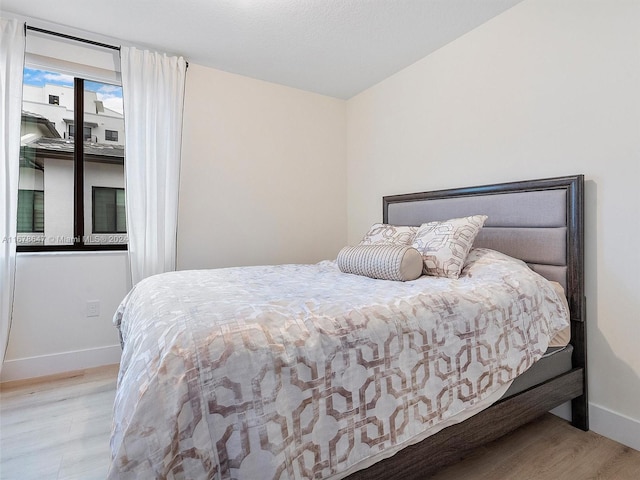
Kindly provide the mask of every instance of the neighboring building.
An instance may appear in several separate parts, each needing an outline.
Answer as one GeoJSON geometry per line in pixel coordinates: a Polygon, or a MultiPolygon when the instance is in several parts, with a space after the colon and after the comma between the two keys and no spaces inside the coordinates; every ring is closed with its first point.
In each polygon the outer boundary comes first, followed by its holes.
{"type": "MultiPolygon", "coordinates": [[[[42,87],[25,85],[22,116],[18,218],[18,243],[24,245],[61,245],[73,243],[73,203],[74,199],[73,166],[74,137],[79,129],[75,126],[73,108],[74,96],[72,87],[47,84],[42,87]]],[[[126,243],[126,229],[124,199],[124,115],[105,107],[94,92],[85,90],[83,135],[84,143],[84,193],[85,243],[103,244],[126,243]]]]}
{"type": "MultiPolygon", "coordinates": [[[[61,137],[66,139],[74,136],[75,128],[73,117],[74,107],[74,91],[72,87],[57,85],[47,84],[42,87],[24,85],[23,94],[23,110],[30,113],[40,115],[51,121],[61,137]]],[[[84,101],[84,112],[85,120],[83,130],[84,140],[94,143],[103,143],[115,145],[124,144],[124,124],[123,115],[105,107],[102,101],[98,100],[96,92],[85,90],[84,101]]]]}

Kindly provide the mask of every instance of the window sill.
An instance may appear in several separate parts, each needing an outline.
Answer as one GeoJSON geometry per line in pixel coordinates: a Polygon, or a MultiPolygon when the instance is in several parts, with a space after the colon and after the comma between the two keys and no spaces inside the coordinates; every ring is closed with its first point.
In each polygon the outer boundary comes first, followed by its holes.
{"type": "Polygon", "coordinates": [[[81,247],[72,245],[64,246],[51,246],[34,245],[30,246],[17,246],[16,251],[17,255],[23,256],[30,255],[67,255],[90,254],[98,254],[102,255],[107,254],[115,254],[128,253],[127,245],[115,245],[87,246],[81,247]]]}

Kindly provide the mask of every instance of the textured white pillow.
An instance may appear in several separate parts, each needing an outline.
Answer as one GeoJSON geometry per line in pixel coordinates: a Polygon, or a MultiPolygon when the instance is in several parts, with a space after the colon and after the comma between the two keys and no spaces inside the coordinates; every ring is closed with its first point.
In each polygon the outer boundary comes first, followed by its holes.
{"type": "Polygon", "coordinates": [[[358,245],[373,245],[384,244],[407,245],[411,245],[414,238],[419,227],[413,226],[396,226],[387,224],[375,223],[370,229],[358,245]]]}
{"type": "Polygon", "coordinates": [[[365,276],[377,279],[401,281],[414,280],[421,276],[423,266],[422,255],[412,247],[404,245],[378,244],[380,245],[361,245],[344,247],[339,253],[337,259],[338,266],[342,272],[365,276]]]}
{"type": "Polygon", "coordinates": [[[474,215],[466,217],[426,223],[421,225],[411,245],[418,250],[422,255],[424,266],[424,273],[428,275],[458,279],[468,254],[472,247],[474,240],[488,217],[484,215],[474,215]]]}

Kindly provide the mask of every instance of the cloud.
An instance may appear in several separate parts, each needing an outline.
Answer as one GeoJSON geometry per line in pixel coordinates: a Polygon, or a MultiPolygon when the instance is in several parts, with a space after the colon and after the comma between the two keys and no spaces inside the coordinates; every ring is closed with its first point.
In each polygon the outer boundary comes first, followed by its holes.
{"type": "MultiPolygon", "coordinates": [[[[85,89],[96,93],[97,99],[104,103],[105,108],[123,114],[123,108],[122,87],[120,86],[85,80],[85,89]]],[[[24,68],[24,78],[23,82],[28,85],[43,87],[46,83],[59,85],[72,86],[75,78],[71,75],[30,68],[24,68]]]]}
{"type": "Polygon", "coordinates": [[[122,87],[115,85],[105,84],[101,84],[101,87],[97,91],[102,93],[109,94],[111,93],[117,96],[122,96],[122,87]]]}
{"type": "Polygon", "coordinates": [[[122,96],[122,88],[121,86],[103,83],[93,81],[85,80],[85,89],[93,92],[106,94],[110,94],[116,96],[122,96]]]}
{"type": "Polygon", "coordinates": [[[59,73],[40,70],[36,69],[26,68],[24,70],[24,83],[28,85],[38,86],[42,86],[48,83],[69,86],[73,86],[73,76],[59,73]]]}
{"type": "Polygon", "coordinates": [[[105,108],[115,111],[123,115],[123,100],[121,96],[116,96],[112,95],[110,96],[97,93],[97,98],[103,102],[105,108]]]}
{"type": "Polygon", "coordinates": [[[44,72],[43,78],[47,81],[52,83],[68,85],[73,85],[74,81],[74,77],[70,75],[51,72],[44,72]]]}
{"type": "Polygon", "coordinates": [[[123,108],[122,87],[120,86],[95,82],[87,81],[85,83],[85,88],[90,91],[95,92],[97,99],[103,102],[105,108],[115,111],[123,115],[123,108]]]}

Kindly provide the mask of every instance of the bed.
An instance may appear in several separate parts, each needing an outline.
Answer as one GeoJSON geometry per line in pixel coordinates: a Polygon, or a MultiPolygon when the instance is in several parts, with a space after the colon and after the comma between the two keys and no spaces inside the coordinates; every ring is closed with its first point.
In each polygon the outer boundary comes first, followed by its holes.
{"type": "Polygon", "coordinates": [[[124,345],[115,406],[110,478],[421,478],[456,459],[465,451],[500,436],[567,401],[572,403],[572,424],[588,430],[583,280],[583,176],[577,176],[383,197],[383,224],[410,226],[482,213],[488,217],[474,242],[459,280],[419,278],[409,282],[392,282],[343,273],[332,261],[312,266],[292,265],[168,273],[137,284],[120,306],[115,318],[124,345]],[[547,355],[547,345],[564,321],[571,324],[571,344],[559,354],[547,355]],[[542,276],[563,286],[571,317],[563,320],[558,296],[542,276]],[[517,293],[508,300],[486,286],[494,281],[517,293]],[[495,318],[517,310],[496,327],[495,318]],[[479,304],[489,304],[488,313],[479,309],[479,304]]]}

